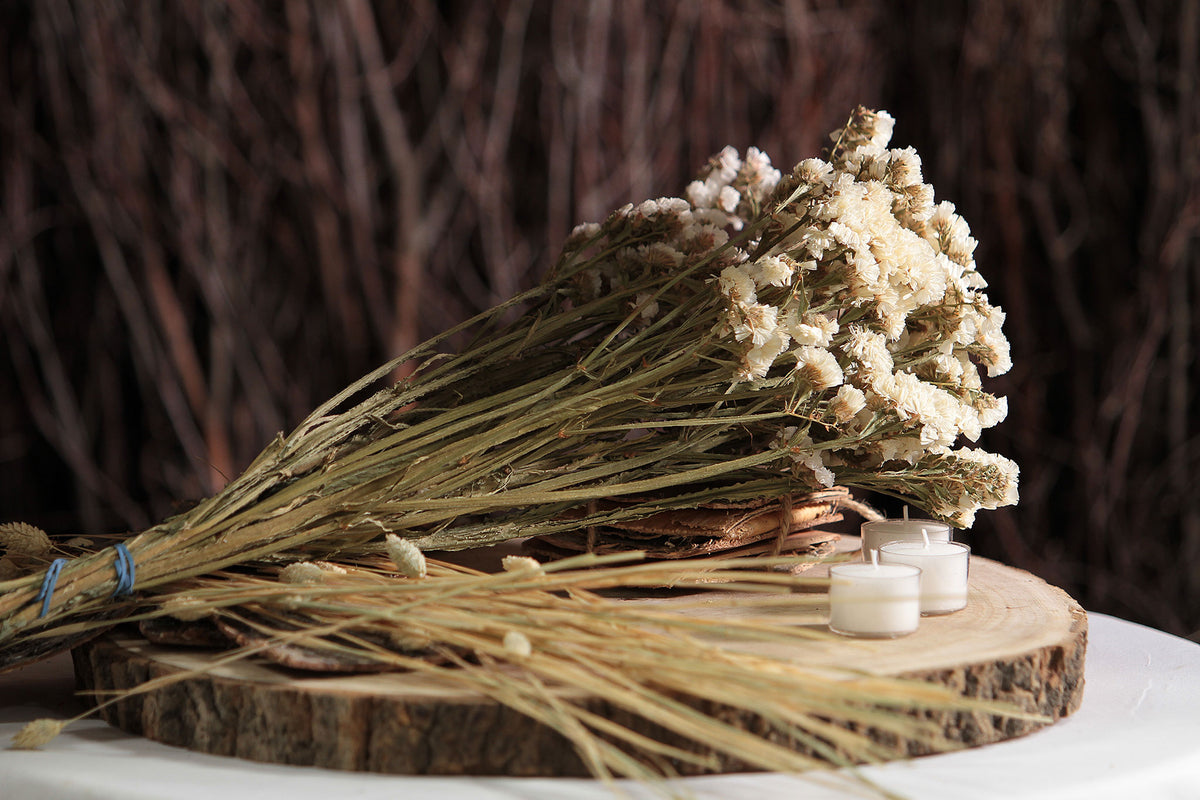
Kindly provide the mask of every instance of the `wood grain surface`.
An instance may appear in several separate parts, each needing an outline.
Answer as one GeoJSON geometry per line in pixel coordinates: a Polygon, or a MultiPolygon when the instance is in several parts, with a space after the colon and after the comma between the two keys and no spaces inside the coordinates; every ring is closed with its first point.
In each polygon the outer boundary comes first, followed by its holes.
{"type": "MultiPolygon", "coordinates": [[[[412,774],[581,775],[584,768],[566,740],[522,715],[492,701],[426,677],[400,673],[318,677],[251,661],[221,666],[107,708],[102,714],[109,722],[126,731],[198,751],[261,761],[352,770],[412,774]]],[[[1081,704],[1087,631],[1085,611],[1064,592],[1025,572],[973,557],[968,608],[950,615],[924,618],[917,633],[895,640],[835,640],[786,645],[730,644],[815,665],[849,666],[877,674],[923,678],[958,689],[966,696],[1003,699],[1056,720],[1073,712],[1081,704]]],[[[114,632],[75,649],[76,673],[81,689],[130,689],[152,677],[208,666],[216,657],[213,651],[155,646],[131,633],[114,632]]],[[[946,712],[934,716],[951,740],[974,747],[1022,735],[1040,724],[978,713],[946,712]]],[[[801,625],[824,625],[828,612],[808,607],[798,612],[782,610],[780,616],[801,625]]],[[[714,594],[698,613],[718,617],[743,613],[714,594]]],[[[628,714],[588,699],[588,707],[641,730],[650,730],[628,714]]],[[[628,601],[695,607],[695,597],[628,601]]],[[[737,724],[754,731],[762,721],[738,718],[737,724]]],[[[721,771],[739,771],[746,766],[726,759],[721,771]]],[[[900,752],[917,756],[928,752],[911,743],[900,752]]]]}

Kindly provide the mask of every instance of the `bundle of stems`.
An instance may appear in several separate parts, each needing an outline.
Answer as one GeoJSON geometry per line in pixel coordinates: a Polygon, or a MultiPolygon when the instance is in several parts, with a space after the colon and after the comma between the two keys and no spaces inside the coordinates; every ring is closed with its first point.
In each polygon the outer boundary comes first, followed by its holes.
{"type": "MultiPolygon", "coordinates": [[[[1016,465],[978,450],[950,447],[1004,417],[1004,403],[981,390],[976,361],[995,374],[1007,368],[1007,345],[998,329],[1003,316],[984,297],[965,224],[946,203],[935,207],[912,150],[887,150],[891,117],[859,108],[835,137],[828,161],[809,158],[783,177],[759,151],[721,153],[682,198],[668,198],[619,209],[603,223],[579,226],[543,284],[401,355],[321,405],[288,436],[280,436],[218,494],[124,542],[136,570],[135,589],[154,592],[172,582],[254,560],[348,556],[378,549],[382,534],[399,534],[425,549],[458,549],[628,519],[711,501],[785,496],[839,484],[887,491],[962,525],[979,509],[1016,501],[1016,465]],[[406,361],[417,364],[411,375],[390,386],[386,381],[406,361]],[[593,502],[613,496],[633,500],[617,508],[593,502]]],[[[106,549],[64,564],[55,582],[38,573],[0,582],[0,650],[68,633],[97,613],[121,613],[110,597],[120,586],[119,552],[106,549]]]]}
{"type": "MultiPolygon", "coordinates": [[[[811,644],[832,635],[814,626],[796,625],[796,614],[828,600],[820,591],[828,580],[798,577],[769,567],[794,566],[800,557],[689,560],[681,563],[639,562],[637,553],[608,556],[584,554],[542,566],[530,558],[508,557],[504,570],[491,574],[430,559],[426,577],[397,578],[397,565],[369,557],[322,570],[309,561],[310,573],[266,568],[255,574],[226,572],[184,580],[170,586],[170,597],[131,602],[130,620],[167,616],[228,622],[255,633],[255,642],[214,661],[212,667],[274,648],[294,648],[437,678],[437,683],[491,698],[536,720],[569,740],[588,771],[600,778],[627,777],[645,780],[733,768],[791,772],[904,758],[913,748],[942,752],[962,746],[944,738],[938,716],[965,712],[1038,719],[1007,704],[967,698],[950,689],[917,681],[850,673],[827,662],[757,653],[754,642],[811,644]],[[722,608],[741,605],[739,616],[688,614],[676,600],[669,605],[607,597],[609,590],[660,586],[665,582],[699,592],[728,594],[722,608]],[[614,712],[598,714],[596,699],[614,712]]],[[[166,675],[104,702],[115,702],[196,676],[186,671],[166,675]]],[[[24,745],[38,745],[62,727],[45,721],[29,728],[24,745]]],[[[696,608],[713,608],[704,595],[696,595],[696,608]]]]}

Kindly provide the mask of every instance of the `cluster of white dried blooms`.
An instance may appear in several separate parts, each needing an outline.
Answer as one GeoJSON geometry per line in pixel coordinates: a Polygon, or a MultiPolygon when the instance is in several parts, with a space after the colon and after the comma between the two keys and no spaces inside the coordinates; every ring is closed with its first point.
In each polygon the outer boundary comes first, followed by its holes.
{"type": "MultiPolygon", "coordinates": [[[[613,248],[613,254],[579,273],[572,299],[577,305],[610,295],[658,275],[672,275],[705,259],[717,267],[747,260],[743,249],[728,246],[731,231],[741,231],[746,220],[755,218],[780,181],[781,175],[763,152],[751,147],[744,159],[730,146],[710,160],[701,177],[687,187],[686,198],[663,198],[627,205],[614,212],[603,224],[587,223],[576,227],[564,246],[569,254],[613,248]]],[[[635,315],[633,330],[647,326],[660,314],[660,298],[648,292],[631,292],[627,310],[635,315]]],[[[777,273],[772,280],[781,286],[791,275],[777,273]]]]}
{"type": "Polygon", "coordinates": [[[989,304],[973,259],[975,243],[965,222],[946,201],[935,206],[933,187],[922,181],[920,158],[913,149],[888,149],[894,120],[887,114],[860,109],[835,144],[830,162],[809,158],[782,180],[773,200],[779,204],[764,238],[775,234],[774,244],[756,260],[726,267],[716,284],[727,299],[726,325],[734,339],[745,344],[736,381],[761,381],[786,370],[824,409],[823,419],[803,432],[785,428],[777,442],[823,486],[831,483],[831,467],[876,468],[888,462],[960,461],[975,481],[953,497],[935,494],[930,511],[969,526],[976,510],[1017,502],[1017,469],[1011,461],[979,450],[951,449],[960,436],[975,442],[983,429],[999,423],[1007,414],[1007,402],[982,391],[977,361],[994,377],[1011,368],[1009,345],[1002,332],[1003,312],[989,304]],[[765,277],[784,274],[779,262],[794,270],[792,279],[777,284],[765,277]],[[850,442],[822,450],[820,440],[850,442]],[[869,430],[887,430],[886,435],[854,437],[869,430]],[[821,335],[802,326],[817,324],[821,335]]]}
{"type": "Polygon", "coordinates": [[[675,275],[701,264],[721,305],[711,330],[729,358],[731,388],[775,393],[793,419],[776,431],[770,445],[787,455],[788,468],[815,487],[853,478],[868,486],[871,477],[906,470],[909,477],[928,479],[925,509],[963,526],[971,524],[975,510],[1016,502],[1017,470],[1012,462],[978,450],[954,449],[960,437],[972,442],[1007,415],[1007,402],[981,390],[980,366],[996,377],[1011,368],[1008,343],[1001,330],[1005,314],[989,303],[973,258],[976,242],[950,202],[935,203],[933,187],[923,181],[920,156],[911,148],[889,149],[894,120],[889,114],[859,108],[836,138],[828,160],[808,158],[782,176],[762,151],[724,149],[686,189],[686,199],[666,198],[623,207],[602,224],[580,225],[568,240],[566,252],[578,256],[601,253],[576,275],[569,299],[576,304],[623,295],[629,331],[645,328],[692,287],[658,291],[653,277],[675,275]]]}
{"type": "Polygon", "coordinates": [[[744,160],[735,148],[728,146],[710,160],[698,179],[689,184],[684,195],[693,208],[716,211],[725,214],[724,222],[735,230],[741,230],[746,220],[756,217],[761,209],[763,201],[774,191],[781,178],[781,172],[774,167],[766,154],[754,147],[749,147],[744,160]]]}
{"type": "Polygon", "coordinates": [[[695,209],[682,198],[661,198],[623,207],[612,214],[603,224],[589,223],[577,226],[566,242],[566,251],[614,249],[610,257],[596,260],[594,264],[577,275],[571,299],[579,305],[620,292],[628,292],[627,310],[635,315],[635,327],[645,327],[659,315],[659,300],[649,292],[635,291],[629,287],[650,276],[673,274],[707,256],[728,242],[728,214],[715,209],[695,209]]]}

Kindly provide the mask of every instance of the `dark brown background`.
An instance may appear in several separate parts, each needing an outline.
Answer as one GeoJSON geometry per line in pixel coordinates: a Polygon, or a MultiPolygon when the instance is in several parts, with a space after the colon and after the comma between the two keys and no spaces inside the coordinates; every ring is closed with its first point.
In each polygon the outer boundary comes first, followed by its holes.
{"type": "Polygon", "coordinates": [[[856,103],[888,109],[897,117],[895,144],[917,146],[940,199],[955,201],[980,241],[976,257],[1008,319],[1015,369],[990,387],[1010,397],[1011,417],[983,441],[1022,465],[1021,506],[982,515],[970,538],[978,551],[1031,570],[1073,592],[1086,606],[1182,633],[1200,628],[1200,429],[1195,418],[1200,209],[1200,2],[1038,0],[961,4],[889,2],[418,2],[109,2],[41,0],[0,6],[0,327],[0,517],[30,521],[57,533],[133,530],[214,489],[317,402],[400,349],[533,283],[572,226],[628,201],[677,192],[700,163],[724,144],[761,146],[783,167],[815,153],[856,103]]]}

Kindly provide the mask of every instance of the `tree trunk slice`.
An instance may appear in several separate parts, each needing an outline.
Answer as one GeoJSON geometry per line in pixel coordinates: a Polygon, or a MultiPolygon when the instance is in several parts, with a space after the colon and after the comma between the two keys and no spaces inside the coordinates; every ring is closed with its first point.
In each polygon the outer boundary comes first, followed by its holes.
{"type": "MultiPolygon", "coordinates": [[[[557,734],[491,700],[423,676],[400,674],[313,677],[252,660],[222,666],[114,705],[101,712],[107,721],[128,732],[202,752],[277,763],[403,774],[582,775],[586,770],[568,743],[557,734]]],[[[982,558],[972,558],[968,608],[950,615],[924,618],[917,633],[894,640],[837,640],[780,645],[737,645],[816,666],[830,664],[885,675],[921,678],[959,689],[965,696],[1000,699],[1056,720],[1077,710],[1082,696],[1087,627],[1085,611],[1062,591],[1029,574],[982,558]]],[[[151,678],[206,666],[218,657],[215,653],[154,645],[129,633],[113,632],[75,650],[76,675],[82,690],[131,689],[151,678]]],[[[972,747],[1017,737],[1041,726],[1037,723],[974,713],[934,714],[949,739],[972,747]]],[[[740,614],[715,595],[703,613],[722,617],[740,614]]],[[[826,616],[805,608],[803,617],[790,611],[798,624],[823,625],[826,616]]],[[[588,708],[609,714],[623,724],[637,725],[627,714],[590,703],[588,708]]],[[[749,730],[759,729],[756,719],[735,720],[749,730]]],[[[724,761],[722,771],[740,771],[745,765],[724,761]]],[[[913,742],[899,753],[924,754],[913,742]]],[[[632,600],[670,605],[675,599],[632,600]]]]}

